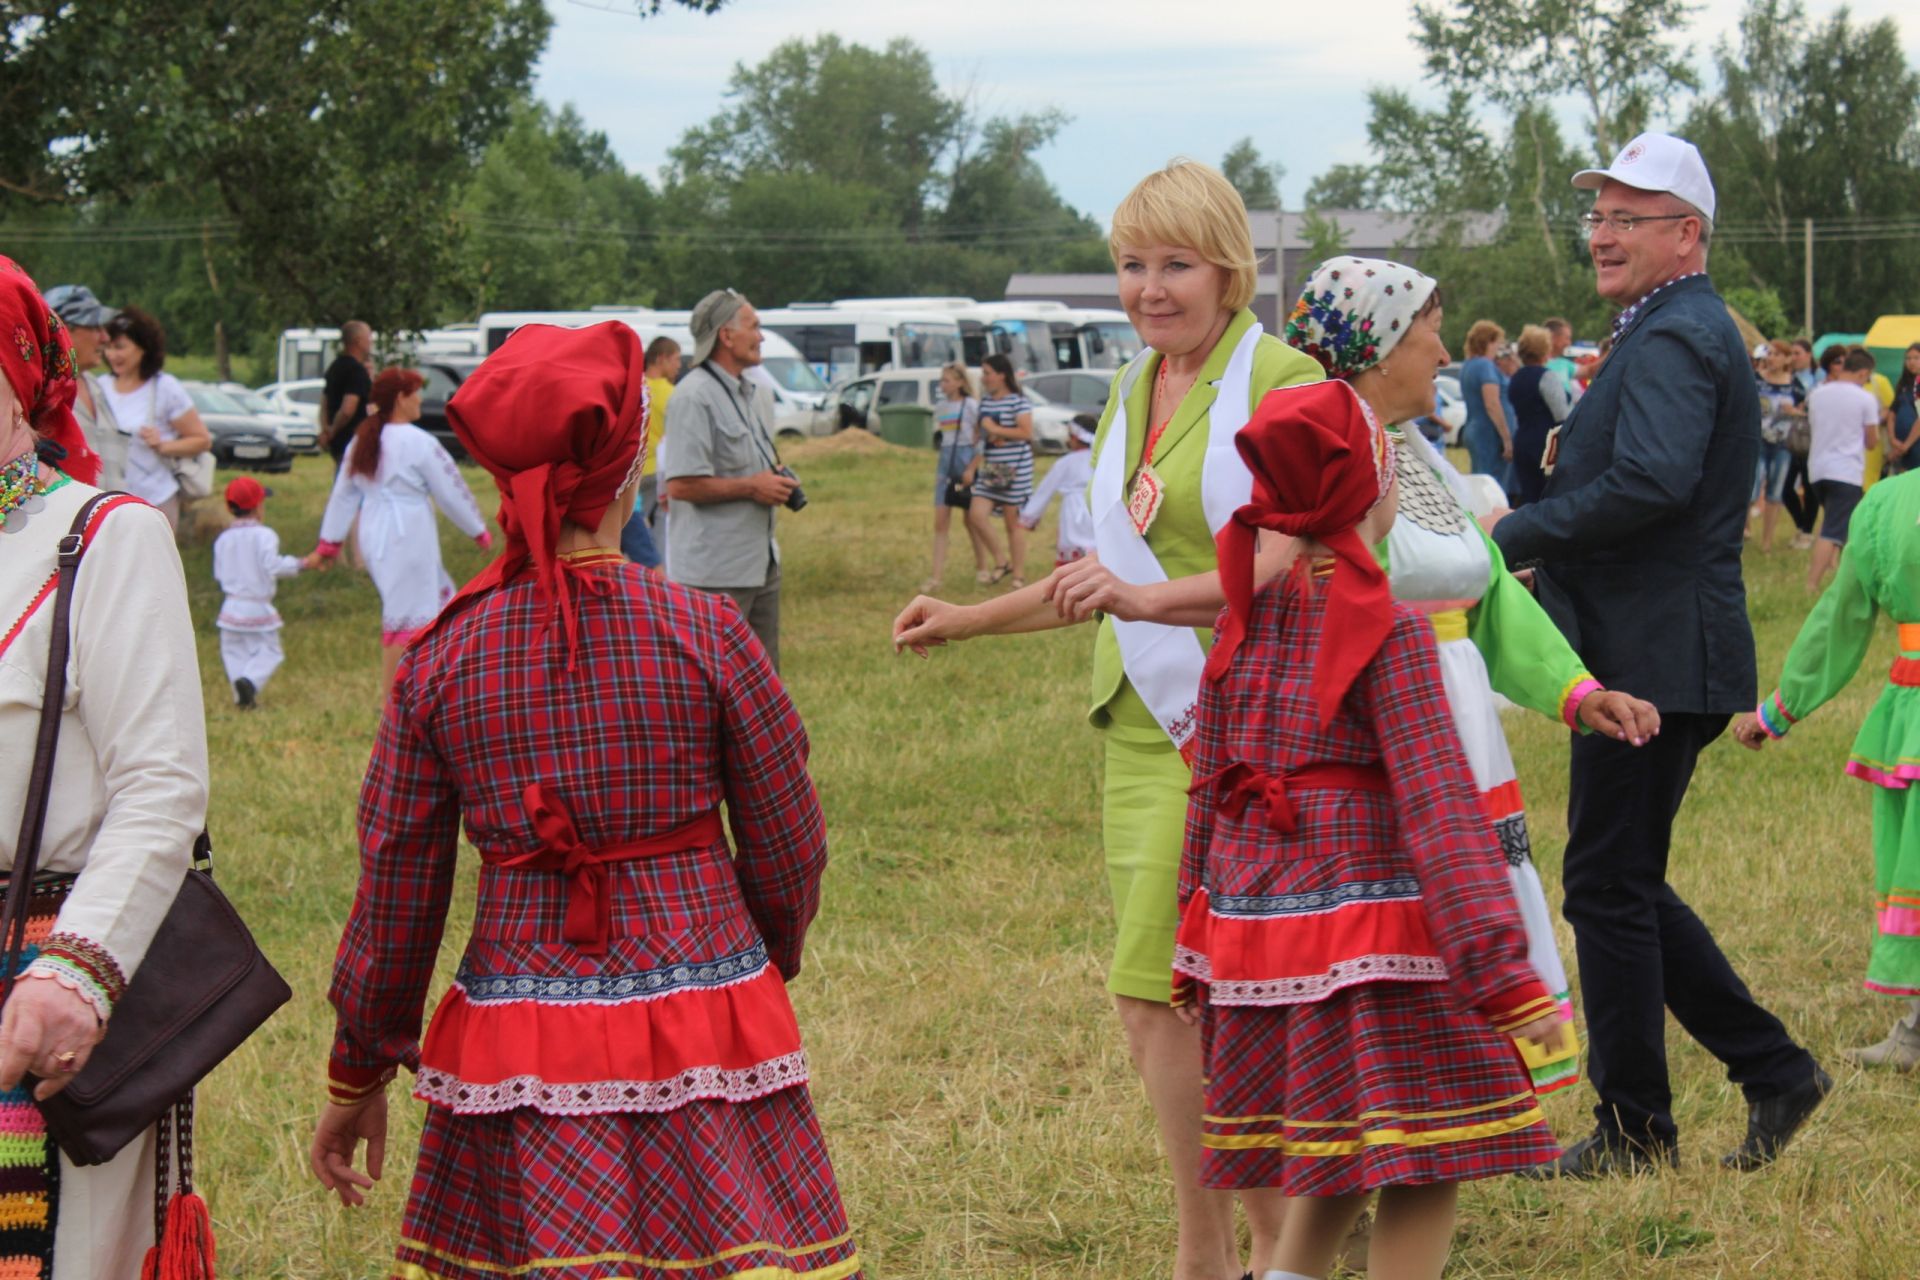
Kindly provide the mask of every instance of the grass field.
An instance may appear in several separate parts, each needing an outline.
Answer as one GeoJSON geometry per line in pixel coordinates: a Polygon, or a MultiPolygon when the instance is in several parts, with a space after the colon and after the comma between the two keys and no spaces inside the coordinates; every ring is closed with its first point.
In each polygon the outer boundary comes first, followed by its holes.
{"type": "MultiPolygon", "coordinates": [[[[836,438],[790,449],[813,505],[783,519],[786,676],[810,730],[834,858],[795,996],[814,1066],[814,1089],[870,1275],[881,1277],[1151,1277],[1167,1275],[1172,1212],[1151,1125],[1102,986],[1110,923],[1098,835],[1098,740],[1083,719],[1091,634],[1084,630],[980,642],[921,662],[890,653],[887,624],[925,574],[931,456],[836,438]]],[[[1846,746],[1893,651],[1882,635],[1857,685],[1780,747],[1754,757],[1723,740],[1704,757],[1676,842],[1673,880],[1710,923],[1746,979],[1838,1077],[1838,1091],[1778,1168],[1753,1176],[1724,1175],[1715,1162],[1742,1134],[1745,1109],[1715,1063],[1675,1028],[1670,1043],[1684,1150],[1679,1173],[1591,1187],[1482,1182],[1465,1191],[1452,1277],[1911,1277],[1920,1273],[1911,1232],[1920,1172],[1910,1155],[1919,1081],[1847,1068],[1838,1048],[1879,1038],[1895,1006],[1859,990],[1872,927],[1867,786],[1840,776],[1846,746]]],[[[287,663],[254,715],[234,711],[220,670],[207,547],[184,552],[199,632],[214,775],[212,825],[225,885],[296,992],[292,1003],[204,1087],[200,1172],[217,1224],[225,1276],[384,1277],[409,1179],[420,1105],[394,1089],[396,1133],[385,1178],[367,1209],[349,1214],[321,1192],[304,1168],[333,1023],[323,994],[356,879],[354,803],[377,717],[377,598],[364,575],[338,570],[282,585],[287,663]]],[[[1535,716],[1508,721],[1550,898],[1557,902],[1567,763],[1564,733],[1535,716]]],[[[1806,608],[1801,554],[1747,560],[1763,679],[1771,678],[1806,608]]],[[[267,510],[289,551],[312,545],[330,469],[324,459],[301,459],[267,510]]],[[[1547,1100],[1562,1137],[1585,1131],[1590,1094],[1547,1100]]],[[[475,863],[467,862],[440,981],[450,976],[470,905],[475,863]]],[[[442,524],[455,579],[476,571],[483,555],[442,524]]],[[[1051,562],[1051,520],[1034,542],[1031,568],[1051,562]]],[[[467,471],[487,510],[495,504],[483,474],[467,471]]],[[[958,598],[978,598],[969,573],[954,573],[958,598]]]]}

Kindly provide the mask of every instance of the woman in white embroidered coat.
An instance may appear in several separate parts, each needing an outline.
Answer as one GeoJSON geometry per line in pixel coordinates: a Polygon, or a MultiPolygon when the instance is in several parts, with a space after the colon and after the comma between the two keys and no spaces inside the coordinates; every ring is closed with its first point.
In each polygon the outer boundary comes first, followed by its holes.
{"type": "Polygon", "coordinates": [[[372,392],[373,412],[358,428],[324,514],[317,551],[326,560],[335,557],[358,515],[360,549],[382,600],[383,694],[390,689],[400,655],[413,637],[435,619],[455,591],[442,563],[434,508],[486,550],[493,542],[475,498],[443,445],[415,424],[420,414],[422,377],[411,369],[387,368],[375,379],[372,392]]]}
{"type": "MultiPolygon", "coordinates": [[[[32,1095],[50,1097],[84,1067],[177,892],[207,812],[207,757],[198,666],[183,574],[168,520],[146,503],[124,496],[97,509],[71,602],[68,685],[38,866],[51,892],[36,893],[26,969],[0,1019],[0,1117],[13,1149],[41,1167],[9,1166],[9,1212],[0,1222],[0,1256],[13,1266],[6,1275],[45,1276],[50,1245],[53,1280],[132,1280],[153,1240],[155,1138],[151,1130],[107,1164],[78,1169],[51,1148],[18,1141],[44,1128],[21,1081],[27,1072],[40,1079],[32,1095]]],[[[66,334],[23,272],[0,257],[0,332],[13,335],[0,357],[0,613],[0,869],[12,866],[33,758],[49,651],[57,548],[79,511],[99,490],[35,459],[36,445],[49,438],[68,446],[66,464],[91,477],[99,459],[71,445],[82,438],[71,417],[75,367],[66,334]]]]}

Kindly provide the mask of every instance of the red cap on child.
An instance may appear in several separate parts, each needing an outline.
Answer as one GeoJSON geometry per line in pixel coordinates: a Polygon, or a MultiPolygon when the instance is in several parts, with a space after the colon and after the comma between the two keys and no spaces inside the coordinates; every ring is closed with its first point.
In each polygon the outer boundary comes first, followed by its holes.
{"type": "Polygon", "coordinates": [[[225,499],[229,506],[248,511],[256,510],[271,493],[255,477],[243,475],[230,482],[225,491],[225,499]]]}

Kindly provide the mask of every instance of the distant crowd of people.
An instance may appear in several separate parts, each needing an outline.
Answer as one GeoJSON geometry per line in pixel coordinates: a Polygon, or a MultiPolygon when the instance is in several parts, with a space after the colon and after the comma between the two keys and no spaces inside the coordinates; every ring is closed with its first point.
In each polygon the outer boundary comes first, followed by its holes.
{"type": "MultiPolygon", "coordinates": [[[[1810,551],[1807,588],[1817,593],[1846,544],[1851,512],[1876,481],[1920,465],[1920,342],[1907,348],[1897,382],[1878,369],[1876,357],[1862,345],[1834,342],[1819,349],[1803,338],[1766,340],[1752,348],[1749,356],[1759,407],[1760,448],[1746,532],[1764,554],[1774,549],[1779,518],[1784,511],[1796,529],[1793,548],[1810,551]]],[[[1516,510],[1540,499],[1554,464],[1558,433],[1608,357],[1613,338],[1579,360],[1568,357],[1572,328],[1558,317],[1525,326],[1514,344],[1494,320],[1478,320],[1468,329],[1459,380],[1466,411],[1458,442],[1468,451],[1471,471],[1496,478],[1516,510]]],[[[1437,440],[1444,426],[1429,415],[1420,425],[1437,440]]]]}

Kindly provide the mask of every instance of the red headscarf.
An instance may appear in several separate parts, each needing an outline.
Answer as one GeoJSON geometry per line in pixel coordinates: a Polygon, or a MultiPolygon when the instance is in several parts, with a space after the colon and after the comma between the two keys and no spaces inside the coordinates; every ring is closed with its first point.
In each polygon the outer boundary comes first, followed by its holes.
{"type": "Polygon", "coordinates": [[[12,260],[0,255],[0,367],[33,431],[65,452],[59,468],[80,482],[90,484],[98,478],[100,460],[90,447],[71,410],[77,391],[78,368],[67,327],[46,303],[32,279],[12,260]]]}
{"type": "Polygon", "coordinates": [[[464,382],[446,410],[450,424],[466,451],[495,478],[502,497],[498,518],[506,539],[503,553],[455,597],[461,600],[503,584],[531,564],[536,574],[538,600],[551,619],[557,613],[565,625],[570,657],[576,640],[571,591],[556,548],[563,520],[593,529],[635,468],[648,411],[643,343],[628,325],[609,321],[578,330],[533,324],[519,329],[464,382]]]}
{"type": "Polygon", "coordinates": [[[1387,493],[1394,475],[1394,450],[1369,409],[1347,382],[1333,380],[1269,392],[1236,438],[1236,446],[1253,474],[1252,501],[1239,508],[1217,536],[1218,558],[1227,611],[1207,663],[1206,676],[1215,681],[1224,674],[1245,634],[1252,607],[1255,529],[1264,529],[1324,543],[1336,556],[1322,638],[1315,661],[1313,688],[1322,726],[1330,722],[1353,681],[1378,650],[1392,626],[1392,599],[1388,580],[1356,526],[1387,493]]]}

